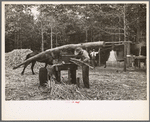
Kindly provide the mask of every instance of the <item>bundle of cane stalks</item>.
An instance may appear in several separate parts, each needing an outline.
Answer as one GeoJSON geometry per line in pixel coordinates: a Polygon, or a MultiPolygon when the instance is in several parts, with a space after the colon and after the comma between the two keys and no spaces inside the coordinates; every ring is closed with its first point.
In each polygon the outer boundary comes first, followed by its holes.
{"type": "Polygon", "coordinates": [[[47,91],[49,94],[49,99],[52,100],[90,100],[90,98],[89,98],[83,94],[82,94],[80,90],[82,89],[77,86],[79,85],[74,84],[70,84],[66,82],[63,82],[63,81],[60,83],[59,83],[53,78],[51,78],[47,83],[46,85],[47,91]]]}

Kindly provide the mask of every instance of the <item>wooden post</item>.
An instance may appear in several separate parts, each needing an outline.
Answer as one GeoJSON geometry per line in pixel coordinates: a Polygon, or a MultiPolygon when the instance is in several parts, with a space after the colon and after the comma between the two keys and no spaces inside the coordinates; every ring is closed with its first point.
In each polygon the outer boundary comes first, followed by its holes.
{"type": "Polygon", "coordinates": [[[60,82],[61,72],[62,71],[58,71],[57,73],[58,79],[57,78],[58,82],[60,82]]]}
{"type": "Polygon", "coordinates": [[[86,88],[90,88],[89,85],[89,67],[85,65],[83,65],[82,68],[82,76],[84,85],[86,88]]]}
{"type": "Polygon", "coordinates": [[[101,50],[100,52],[100,47],[99,49],[99,67],[101,65],[101,61],[100,54],[101,50]]]}
{"type": "Polygon", "coordinates": [[[80,89],[80,79],[81,78],[77,77],[76,82],[77,85],[80,89]]]}
{"type": "MultiPolygon", "coordinates": [[[[127,42],[127,55],[130,55],[130,42],[127,42]]],[[[129,56],[127,59],[127,66],[129,67],[131,62],[129,61],[131,60],[129,56]]]]}
{"type": "Polygon", "coordinates": [[[71,72],[69,67],[68,70],[68,81],[71,82],[71,72]]]}
{"type": "Polygon", "coordinates": [[[72,69],[71,71],[70,69],[71,77],[71,83],[76,84],[76,70],[72,69]]]}
{"type": "Polygon", "coordinates": [[[126,43],[124,43],[124,70],[126,73],[126,70],[127,58],[126,59],[127,51],[126,53],[127,49],[126,43]]]}
{"type": "Polygon", "coordinates": [[[130,55],[130,42],[127,42],[127,55],[130,55]]]}
{"type": "Polygon", "coordinates": [[[61,74],[60,75],[61,72],[56,70],[55,73],[56,81],[59,82],[60,82],[60,78],[61,74]]]}
{"type": "Polygon", "coordinates": [[[142,46],[140,45],[139,53],[139,57],[141,54],[141,50],[142,46]]]}
{"type": "Polygon", "coordinates": [[[138,59],[138,67],[140,70],[140,59],[138,59]]]}
{"type": "Polygon", "coordinates": [[[47,70],[44,66],[43,68],[40,68],[39,73],[39,78],[40,84],[41,86],[45,86],[46,84],[44,83],[46,83],[48,79],[47,78],[47,70]]]}

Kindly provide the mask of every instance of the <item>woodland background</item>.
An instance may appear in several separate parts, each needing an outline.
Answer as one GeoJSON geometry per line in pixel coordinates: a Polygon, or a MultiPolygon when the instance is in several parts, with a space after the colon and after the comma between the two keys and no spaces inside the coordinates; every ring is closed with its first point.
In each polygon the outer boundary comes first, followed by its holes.
{"type": "Polygon", "coordinates": [[[104,41],[108,42],[125,41],[123,40],[131,41],[134,43],[138,43],[142,41],[146,42],[146,4],[6,4],[5,7],[5,52],[8,52],[14,49],[29,49],[34,50],[43,51],[47,49],[52,48],[66,44],[75,43],[89,42],[96,41],[104,41]]]}

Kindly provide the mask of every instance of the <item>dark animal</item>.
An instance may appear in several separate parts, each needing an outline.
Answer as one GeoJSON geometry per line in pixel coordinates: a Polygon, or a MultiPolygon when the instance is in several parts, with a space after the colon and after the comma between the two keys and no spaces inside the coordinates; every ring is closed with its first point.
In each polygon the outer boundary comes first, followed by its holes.
{"type": "MultiPolygon", "coordinates": [[[[49,54],[44,54],[36,59],[34,60],[32,60],[32,62],[26,63],[24,66],[24,68],[22,72],[21,71],[21,75],[23,75],[26,68],[30,63],[32,63],[31,67],[32,73],[33,74],[35,74],[33,69],[36,62],[37,61],[43,63],[45,63],[45,69],[47,65],[47,64],[52,65],[53,65],[54,55],[53,53],[49,54]]],[[[29,59],[29,58],[34,56],[38,54],[40,52],[35,51],[35,52],[30,53],[27,55],[25,60],[29,59]]]]}

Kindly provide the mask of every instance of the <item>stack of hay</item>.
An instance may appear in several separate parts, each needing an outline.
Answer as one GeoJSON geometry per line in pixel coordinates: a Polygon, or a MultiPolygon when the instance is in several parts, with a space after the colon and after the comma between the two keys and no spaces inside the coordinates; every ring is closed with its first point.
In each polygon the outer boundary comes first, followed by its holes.
{"type": "Polygon", "coordinates": [[[14,50],[8,53],[5,53],[5,66],[11,68],[9,67],[13,67],[17,65],[18,64],[22,63],[25,59],[27,54],[31,53],[32,51],[29,49],[14,49],[14,50]]]}
{"type": "Polygon", "coordinates": [[[48,95],[47,98],[50,98],[52,100],[87,100],[91,99],[89,98],[83,94],[82,93],[81,89],[83,88],[81,88],[79,89],[77,85],[73,84],[69,84],[61,82],[61,84],[55,84],[54,80],[53,82],[52,80],[50,84],[50,80],[47,84],[47,87],[46,92],[50,94],[46,94],[48,95]]]}

